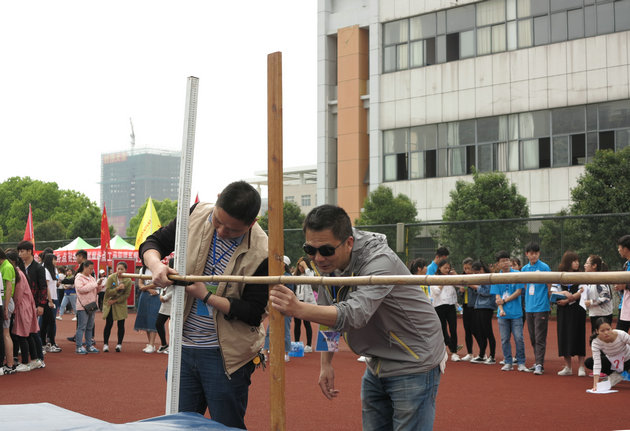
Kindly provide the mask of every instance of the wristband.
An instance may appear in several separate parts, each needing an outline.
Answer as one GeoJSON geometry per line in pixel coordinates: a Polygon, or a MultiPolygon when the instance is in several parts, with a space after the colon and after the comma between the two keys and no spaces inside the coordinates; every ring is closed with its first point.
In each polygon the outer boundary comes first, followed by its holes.
{"type": "Polygon", "coordinates": [[[206,296],[205,296],[203,300],[204,304],[207,304],[208,299],[209,299],[212,294],[212,292],[208,292],[206,296]]]}

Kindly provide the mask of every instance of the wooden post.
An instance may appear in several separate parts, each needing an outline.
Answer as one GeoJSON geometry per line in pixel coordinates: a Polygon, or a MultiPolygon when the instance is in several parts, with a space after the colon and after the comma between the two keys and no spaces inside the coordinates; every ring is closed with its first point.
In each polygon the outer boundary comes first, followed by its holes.
{"type": "MultiPolygon", "coordinates": [[[[269,259],[269,275],[284,275],[283,198],[283,169],[282,146],[283,142],[282,105],[282,59],[281,52],[276,52],[268,55],[268,217],[269,239],[268,245],[269,259]]],[[[270,320],[270,389],[271,431],[284,431],[286,427],[284,349],[284,317],[269,304],[270,320]]]]}

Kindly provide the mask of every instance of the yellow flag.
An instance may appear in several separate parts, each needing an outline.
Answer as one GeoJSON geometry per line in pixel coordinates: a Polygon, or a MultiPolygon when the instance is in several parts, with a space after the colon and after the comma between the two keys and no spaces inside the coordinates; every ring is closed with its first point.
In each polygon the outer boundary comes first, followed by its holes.
{"type": "Polygon", "coordinates": [[[135,247],[136,251],[142,243],[146,240],[146,238],[161,227],[161,224],[158,216],[152,201],[150,196],[141,222],[138,229],[136,237],[135,247]]]}

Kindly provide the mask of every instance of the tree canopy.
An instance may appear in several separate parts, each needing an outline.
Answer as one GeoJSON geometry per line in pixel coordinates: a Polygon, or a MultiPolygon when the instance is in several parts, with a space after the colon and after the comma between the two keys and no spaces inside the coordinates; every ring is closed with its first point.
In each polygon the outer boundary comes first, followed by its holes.
{"type": "Polygon", "coordinates": [[[30,202],[33,214],[33,226],[36,240],[62,240],[79,236],[90,238],[100,236],[100,227],[101,213],[97,204],[89,199],[86,195],[77,191],[59,189],[57,183],[34,180],[29,177],[12,177],[0,184],[0,240],[10,242],[20,241],[23,237],[27,219],[30,202]]]}
{"type": "Polygon", "coordinates": [[[558,215],[580,216],[595,214],[609,214],[614,216],[600,217],[575,217],[545,221],[540,232],[542,246],[560,250],[560,254],[569,249],[577,252],[583,263],[590,254],[599,254],[611,268],[620,269],[622,261],[618,255],[616,246],[618,238],[630,233],[626,217],[617,217],[613,214],[630,213],[630,146],[616,152],[609,150],[598,151],[592,161],[586,164],[584,173],[578,178],[576,187],[571,190],[572,202],[568,209],[561,211],[558,215]]]}
{"type": "Polygon", "coordinates": [[[417,210],[414,204],[409,197],[403,194],[398,194],[395,198],[391,189],[381,184],[377,189],[372,192],[366,197],[361,215],[355,222],[355,225],[364,226],[384,224],[411,223],[417,222],[417,210]]]}
{"type": "MultiPolygon", "coordinates": [[[[152,199],[155,208],[162,226],[166,225],[176,218],[177,214],[177,201],[173,201],[169,199],[165,199],[161,201],[152,199]]],[[[148,203],[148,198],[134,217],[130,219],[126,233],[127,237],[131,237],[135,238],[137,234],[138,228],[143,217],[148,203]]]]}
{"type": "MultiPolygon", "coordinates": [[[[504,173],[498,172],[481,173],[473,171],[473,182],[457,181],[455,188],[450,194],[451,200],[444,211],[443,220],[451,222],[463,222],[473,220],[496,220],[530,217],[526,198],[518,193],[516,186],[510,183],[504,173]]],[[[528,237],[527,222],[512,221],[510,222],[466,223],[446,224],[440,227],[439,242],[448,247],[452,261],[458,263],[464,258],[469,256],[489,263],[494,261],[494,254],[501,249],[511,253],[519,251],[528,237]]]]}
{"type": "MultiPolygon", "coordinates": [[[[304,242],[304,238],[302,228],[305,217],[298,205],[292,202],[284,201],[283,206],[284,243],[284,252],[291,260],[294,265],[298,258],[304,255],[302,248],[304,242]]],[[[268,220],[269,214],[267,210],[265,214],[258,219],[258,223],[264,230],[268,232],[268,220]]]]}

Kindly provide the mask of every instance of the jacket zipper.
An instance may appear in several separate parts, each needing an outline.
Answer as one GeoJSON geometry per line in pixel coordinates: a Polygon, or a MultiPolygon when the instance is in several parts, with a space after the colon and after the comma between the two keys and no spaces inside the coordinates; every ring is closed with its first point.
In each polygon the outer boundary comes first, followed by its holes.
{"type": "Polygon", "coordinates": [[[419,356],[405,343],[397,336],[391,331],[389,333],[391,337],[403,347],[410,354],[417,360],[419,359],[419,356]]]}

